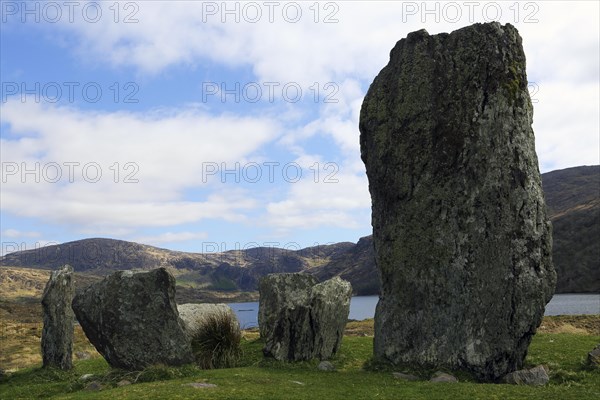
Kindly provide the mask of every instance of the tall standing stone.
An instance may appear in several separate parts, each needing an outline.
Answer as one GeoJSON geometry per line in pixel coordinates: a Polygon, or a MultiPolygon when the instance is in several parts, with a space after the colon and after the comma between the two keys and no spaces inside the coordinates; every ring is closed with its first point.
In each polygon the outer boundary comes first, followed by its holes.
{"type": "Polygon", "coordinates": [[[467,370],[482,380],[494,380],[521,367],[531,339],[541,321],[545,306],[553,294],[556,279],[551,257],[551,226],[547,217],[531,126],[533,110],[529,95],[521,37],[513,26],[490,23],[473,25],[448,34],[430,35],[424,30],[411,33],[391,50],[389,63],[374,80],[363,102],[360,119],[361,156],[366,166],[372,200],[372,221],[377,265],[381,273],[382,289],[375,317],[374,355],[393,363],[467,370]]]}
{"type": "Polygon", "coordinates": [[[43,310],[43,327],[41,339],[41,344],[43,363],[43,367],[56,367],[64,370],[68,370],[72,368],[72,353],[74,330],[74,315],[71,305],[74,294],[74,286],[72,277],[73,269],[70,265],[65,265],[59,269],[53,271],[45,287],[41,302],[43,310]]]}

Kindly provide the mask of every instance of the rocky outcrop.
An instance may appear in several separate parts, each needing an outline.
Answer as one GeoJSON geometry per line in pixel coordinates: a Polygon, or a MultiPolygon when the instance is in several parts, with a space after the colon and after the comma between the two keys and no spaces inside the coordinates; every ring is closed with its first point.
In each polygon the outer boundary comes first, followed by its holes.
{"type": "Polygon", "coordinates": [[[183,304],[177,306],[179,316],[183,323],[185,333],[190,338],[202,325],[206,323],[211,316],[216,317],[223,315],[227,315],[239,329],[239,323],[235,313],[227,304],[211,304],[204,303],[200,304],[183,304]]]}
{"type": "Polygon", "coordinates": [[[352,289],[350,284],[337,277],[319,284],[313,276],[305,274],[272,274],[260,279],[260,298],[258,319],[261,337],[265,340],[264,354],[275,359],[288,361],[309,360],[315,358],[326,360],[336,353],[340,346],[349,311],[352,289]]]}
{"type": "Polygon", "coordinates": [[[130,271],[119,271],[109,276],[102,281],[92,285],[76,296],[73,301],[73,309],[80,324],[89,340],[104,357],[111,366],[124,369],[138,370],[152,364],[179,365],[193,362],[190,345],[184,333],[183,323],[179,317],[174,297],[175,293],[175,279],[166,269],[160,268],[147,272],[134,273],[130,271]]]}
{"type": "Polygon", "coordinates": [[[493,381],[521,367],[532,337],[541,321],[545,306],[553,294],[556,278],[551,258],[551,227],[547,217],[531,126],[533,110],[527,89],[524,55],[520,36],[514,26],[490,23],[473,25],[448,34],[430,35],[424,30],[412,33],[398,42],[390,54],[390,62],[374,80],[363,102],[360,120],[361,155],[366,167],[372,201],[372,219],[376,263],[381,272],[382,286],[375,317],[374,355],[392,363],[467,370],[483,381],[493,381]]]}
{"type": "Polygon", "coordinates": [[[68,370],[72,368],[72,354],[74,330],[74,315],[71,306],[74,294],[73,269],[70,265],[65,265],[58,270],[52,272],[44,290],[42,298],[43,318],[43,328],[41,338],[41,344],[43,364],[44,367],[56,367],[64,370],[68,370]]]}

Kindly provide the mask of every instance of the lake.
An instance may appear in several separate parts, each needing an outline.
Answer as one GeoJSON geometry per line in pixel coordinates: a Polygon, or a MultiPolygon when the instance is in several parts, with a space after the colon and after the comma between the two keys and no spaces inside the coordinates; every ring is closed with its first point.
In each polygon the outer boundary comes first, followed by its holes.
{"type": "MultiPolygon", "coordinates": [[[[545,315],[549,316],[556,315],[600,314],[600,294],[556,294],[546,307],[545,315]]],[[[354,296],[351,300],[349,319],[360,320],[373,318],[375,312],[375,308],[378,300],[378,296],[354,296]]],[[[247,302],[245,303],[230,303],[229,305],[234,311],[238,317],[242,328],[258,327],[258,302],[247,302]]]]}

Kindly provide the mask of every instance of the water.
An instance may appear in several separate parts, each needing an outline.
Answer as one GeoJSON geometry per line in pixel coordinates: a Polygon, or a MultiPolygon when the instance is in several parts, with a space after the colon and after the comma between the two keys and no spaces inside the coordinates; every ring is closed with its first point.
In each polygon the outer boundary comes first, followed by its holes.
{"type": "Polygon", "coordinates": [[[551,316],[554,315],[561,315],[600,314],[600,294],[556,294],[546,306],[545,315],[551,316]]]}
{"type": "MultiPolygon", "coordinates": [[[[592,314],[600,314],[600,294],[556,294],[546,307],[545,315],[569,315],[592,314]]],[[[349,319],[360,320],[373,318],[375,312],[375,308],[378,300],[378,296],[354,296],[351,300],[349,319]]],[[[233,303],[229,304],[238,317],[242,328],[258,327],[258,302],[247,302],[245,303],[233,303]]]]}

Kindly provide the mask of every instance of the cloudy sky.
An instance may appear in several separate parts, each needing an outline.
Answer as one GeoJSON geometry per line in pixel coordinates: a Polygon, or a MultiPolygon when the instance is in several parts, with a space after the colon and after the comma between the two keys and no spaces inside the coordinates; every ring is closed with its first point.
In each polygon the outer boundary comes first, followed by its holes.
{"type": "Polygon", "coordinates": [[[210,251],[263,246],[294,248],[351,240],[370,234],[370,200],[364,167],[360,159],[358,121],[361,102],[371,81],[388,61],[390,48],[411,31],[426,28],[430,34],[449,32],[475,22],[498,21],[515,25],[522,35],[528,64],[529,89],[535,106],[534,127],[541,172],[599,162],[599,3],[566,1],[508,2],[292,2],[128,1],[88,2],[2,1],[1,50],[1,231],[2,253],[90,237],[109,237],[187,251],[210,251]]]}

